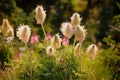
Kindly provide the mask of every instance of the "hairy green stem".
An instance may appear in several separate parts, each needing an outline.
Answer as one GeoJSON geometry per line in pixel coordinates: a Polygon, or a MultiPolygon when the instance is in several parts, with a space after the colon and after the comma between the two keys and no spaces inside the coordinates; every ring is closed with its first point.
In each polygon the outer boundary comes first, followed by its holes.
{"type": "Polygon", "coordinates": [[[46,38],[46,33],[44,29],[43,24],[41,24],[42,28],[45,38],[46,38]]]}
{"type": "Polygon", "coordinates": [[[79,55],[80,63],[80,80],[82,80],[81,76],[82,78],[81,74],[82,76],[82,48],[80,51],[80,57],[79,55]]]}
{"type": "Polygon", "coordinates": [[[25,47],[26,47],[29,59],[29,64],[30,70],[29,75],[30,73],[30,80],[32,80],[32,55],[29,50],[27,43],[25,43],[25,47]]]}

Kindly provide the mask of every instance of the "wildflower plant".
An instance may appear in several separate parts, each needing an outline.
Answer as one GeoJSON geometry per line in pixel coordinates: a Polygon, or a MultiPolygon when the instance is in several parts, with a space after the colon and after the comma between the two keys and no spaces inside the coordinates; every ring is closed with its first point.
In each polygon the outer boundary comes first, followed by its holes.
{"type": "Polygon", "coordinates": [[[20,25],[17,29],[17,36],[20,40],[26,44],[29,40],[31,34],[31,30],[29,26],[27,25],[20,25]]]}
{"type": "Polygon", "coordinates": [[[45,38],[46,38],[46,33],[44,29],[43,24],[46,18],[46,11],[44,11],[43,6],[40,6],[38,5],[35,10],[36,14],[36,16],[37,24],[41,24],[42,28],[45,38]]]}
{"type": "Polygon", "coordinates": [[[14,38],[14,32],[13,28],[10,24],[8,20],[9,19],[3,19],[2,26],[1,24],[0,30],[1,28],[0,37],[0,77],[1,75],[0,79],[6,79],[7,80],[8,79],[9,80],[10,78],[14,80],[13,77],[8,77],[14,75],[12,72],[13,68],[10,67],[12,67],[11,63],[12,65],[14,52],[13,46],[13,42],[12,42],[14,38]]]}
{"type": "Polygon", "coordinates": [[[30,80],[32,80],[32,55],[29,50],[28,47],[27,43],[28,43],[31,33],[31,28],[27,25],[21,25],[17,28],[17,32],[15,33],[17,33],[17,37],[23,42],[25,43],[25,47],[26,47],[29,59],[30,73],[30,80]]]}

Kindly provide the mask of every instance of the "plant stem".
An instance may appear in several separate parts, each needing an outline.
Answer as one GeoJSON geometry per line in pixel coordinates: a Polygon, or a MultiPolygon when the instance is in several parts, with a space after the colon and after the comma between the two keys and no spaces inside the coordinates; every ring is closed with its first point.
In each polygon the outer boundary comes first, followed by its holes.
{"type": "Polygon", "coordinates": [[[80,80],[82,80],[81,76],[82,74],[82,48],[80,51],[80,57],[79,55],[80,61],[80,80]]]}
{"type": "Polygon", "coordinates": [[[52,77],[53,79],[51,80],[54,80],[54,69],[55,71],[54,62],[54,56],[52,57],[53,59],[53,68],[52,77]]]}
{"type": "Polygon", "coordinates": [[[72,74],[70,74],[70,80],[72,80],[72,74]]]}
{"type": "Polygon", "coordinates": [[[25,43],[25,47],[26,47],[29,59],[29,64],[30,70],[29,74],[30,72],[30,80],[32,80],[32,55],[29,50],[27,43],[25,43]]]}
{"type": "Polygon", "coordinates": [[[44,29],[43,24],[41,24],[42,28],[45,38],[46,38],[46,34],[44,29]]]}
{"type": "Polygon", "coordinates": [[[81,73],[82,75],[81,70],[81,57],[79,57],[80,59],[80,80],[81,80],[81,73]]]}
{"type": "MultiPolygon", "coordinates": [[[[12,78],[14,79],[12,80],[16,80],[16,76],[15,65],[16,67],[15,63],[16,65],[14,58],[15,60],[15,53],[13,56],[14,59],[12,61],[13,65],[12,63],[12,67],[11,72],[13,72],[12,78]]],[[[10,42],[11,43],[7,45],[10,47],[11,51],[14,51],[14,47],[12,43],[10,42]]]]}

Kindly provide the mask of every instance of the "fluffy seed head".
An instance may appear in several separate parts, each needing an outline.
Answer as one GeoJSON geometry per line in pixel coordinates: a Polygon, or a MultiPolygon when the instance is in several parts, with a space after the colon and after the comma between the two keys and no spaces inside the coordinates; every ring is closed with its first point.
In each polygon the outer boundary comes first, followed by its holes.
{"type": "Polygon", "coordinates": [[[65,37],[70,38],[71,38],[74,33],[73,27],[72,27],[71,23],[67,22],[61,24],[61,28],[60,29],[65,37]]]}
{"type": "Polygon", "coordinates": [[[90,58],[95,59],[96,54],[98,50],[97,46],[94,44],[90,44],[92,45],[89,45],[86,51],[90,58]]]}
{"type": "Polygon", "coordinates": [[[1,27],[1,32],[4,33],[10,28],[10,25],[7,19],[3,19],[3,21],[1,27]]]}
{"type": "Polygon", "coordinates": [[[53,37],[51,40],[51,46],[55,49],[62,47],[61,46],[61,41],[62,41],[59,35],[60,34],[57,34],[54,36],[53,37]]]}
{"type": "Polygon", "coordinates": [[[75,41],[83,42],[85,40],[86,34],[86,29],[85,31],[84,26],[77,25],[75,28],[75,41]]]}
{"type": "Polygon", "coordinates": [[[38,5],[35,10],[36,14],[37,25],[38,24],[43,24],[44,20],[45,22],[46,15],[46,11],[44,11],[43,6],[40,6],[38,5]]]}
{"type": "Polygon", "coordinates": [[[82,18],[79,17],[81,16],[77,13],[74,13],[70,19],[71,19],[71,23],[74,28],[76,25],[80,25],[80,22],[82,18]]]}
{"type": "Polygon", "coordinates": [[[83,44],[77,43],[74,49],[74,55],[76,56],[80,56],[80,53],[82,45],[83,44]]]}
{"type": "Polygon", "coordinates": [[[4,38],[10,37],[14,37],[14,32],[12,27],[9,23],[7,19],[3,19],[2,25],[1,28],[1,32],[4,38]]]}
{"type": "Polygon", "coordinates": [[[52,56],[55,55],[55,50],[52,46],[48,46],[46,49],[46,53],[48,56],[52,56]]]}
{"type": "Polygon", "coordinates": [[[31,28],[27,25],[21,25],[17,28],[17,32],[15,33],[17,33],[17,37],[22,41],[25,43],[27,43],[29,40],[29,38],[31,34],[31,28]]]}

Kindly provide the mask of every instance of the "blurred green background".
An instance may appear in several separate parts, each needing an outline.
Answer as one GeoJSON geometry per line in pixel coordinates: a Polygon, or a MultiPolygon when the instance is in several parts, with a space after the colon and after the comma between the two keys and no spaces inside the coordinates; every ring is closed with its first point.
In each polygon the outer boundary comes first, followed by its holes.
{"type": "MultiPolygon", "coordinates": [[[[120,40],[120,35],[119,37],[120,29],[120,0],[0,0],[0,25],[2,24],[2,20],[5,18],[8,18],[11,24],[16,28],[21,24],[26,24],[30,25],[30,27],[38,28],[41,26],[36,24],[35,15],[35,9],[37,5],[43,5],[44,9],[46,10],[47,16],[47,17],[44,24],[46,31],[49,32],[55,33],[59,31],[59,28],[62,22],[70,21],[70,18],[74,12],[78,12],[81,16],[83,18],[81,24],[81,25],[85,25],[85,27],[87,30],[87,39],[92,42],[97,42],[102,41],[104,37],[107,37],[107,35],[111,35],[113,40],[117,41],[118,43],[120,40]]],[[[42,34],[41,30],[39,30],[39,33],[42,34]]]]}

